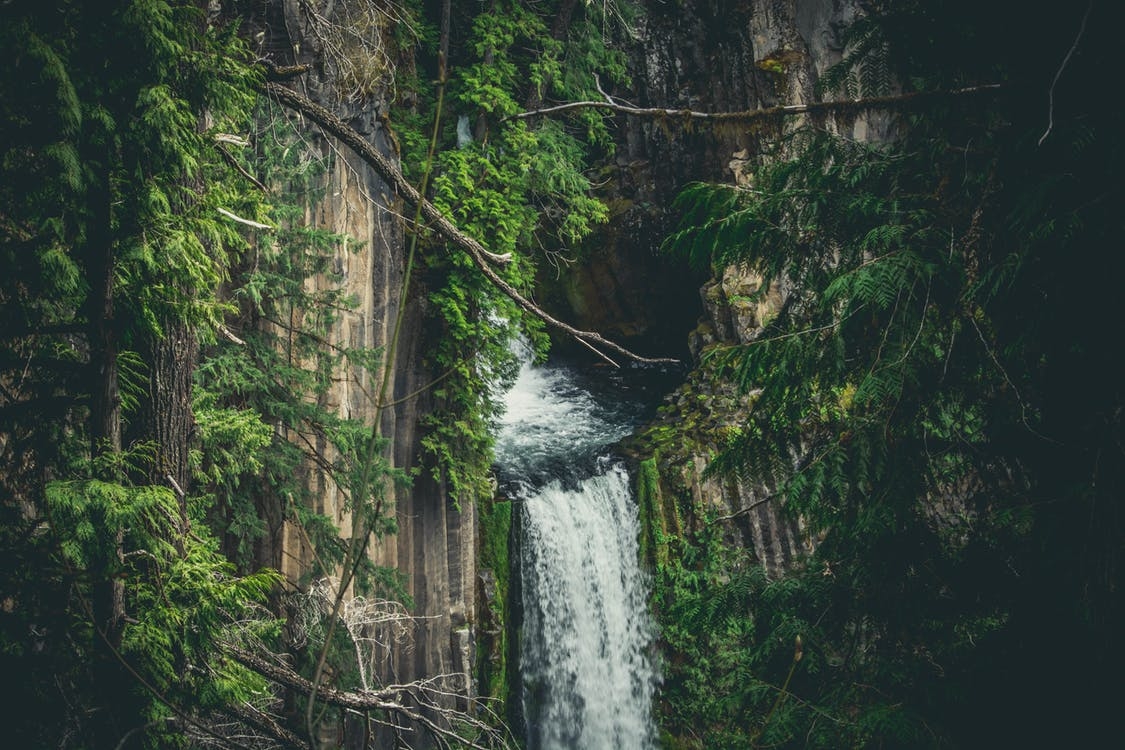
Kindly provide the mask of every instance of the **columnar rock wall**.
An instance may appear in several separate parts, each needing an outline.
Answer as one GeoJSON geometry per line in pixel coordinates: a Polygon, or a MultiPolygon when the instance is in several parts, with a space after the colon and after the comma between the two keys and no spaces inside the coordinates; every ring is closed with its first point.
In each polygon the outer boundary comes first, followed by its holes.
{"type": "MultiPolygon", "coordinates": [[[[817,101],[816,80],[843,55],[842,31],[857,13],[855,0],[686,0],[675,5],[651,1],[631,43],[632,90],[611,92],[639,106],[702,111],[738,111],[817,101]]],[[[606,244],[612,254],[625,257],[659,257],[655,246],[674,226],[673,198],[691,181],[752,185],[754,162],[782,133],[777,126],[711,125],[701,122],[634,118],[621,121],[612,195],[621,211],[613,220],[628,226],[628,233],[611,230],[606,244]]],[[[780,573],[790,559],[812,544],[796,521],[783,519],[766,484],[702,477],[709,459],[719,449],[724,432],[738,424],[753,395],[740,397],[724,382],[697,366],[681,389],[670,396],[661,424],[677,433],[673,442],[657,440],[664,491],[678,495],[697,520],[710,511],[724,520],[727,539],[752,549],[770,574],[780,573]]],[[[747,268],[715,268],[710,279],[702,280],[696,309],[682,302],[681,315],[699,311],[697,326],[686,335],[686,344],[696,363],[710,346],[750,342],[783,304],[787,290],[780,284],[760,291],[762,279],[747,268]]],[[[843,123],[827,121],[823,125],[861,139],[881,135],[880,125],[860,116],[843,123]]],[[[660,294],[652,303],[654,311],[668,304],[668,296],[660,294]]],[[[577,308],[597,308],[597,301],[586,299],[577,308]]],[[[684,286],[686,277],[679,273],[674,281],[684,286]]]]}
{"type": "MultiPolygon", "coordinates": [[[[310,148],[324,158],[323,197],[306,209],[306,224],[353,239],[352,247],[337,246],[329,278],[321,275],[309,281],[310,290],[341,289],[359,305],[341,313],[327,336],[326,346],[375,350],[389,348],[401,304],[407,306],[389,377],[385,409],[379,414],[381,435],[389,441],[388,459],[393,467],[415,475],[411,487],[389,487],[385,510],[396,517],[397,533],[379,538],[368,550],[373,564],[396,569],[414,603],[414,624],[404,641],[387,651],[374,673],[386,681],[402,682],[442,674],[463,674],[462,688],[469,690],[471,625],[475,591],[475,521],[472,507],[454,508],[445,490],[426,470],[415,472],[420,462],[419,421],[432,407],[426,387],[433,379],[424,367],[424,295],[413,280],[405,301],[402,296],[406,259],[401,202],[382,178],[346,148],[319,133],[311,124],[298,124],[310,148]]],[[[398,160],[397,143],[385,124],[387,93],[376,90],[361,97],[345,97],[324,58],[324,51],[299,4],[290,0],[274,0],[261,4],[260,15],[245,19],[248,36],[259,41],[259,52],[278,64],[304,64],[309,70],[291,84],[341,117],[393,161],[398,160]]],[[[357,367],[339,374],[334,387],[321,405],[345,417],[374,422],[382,371],[369,372],[357,367]]],[[[277,517],[260,563],[278,568],[296,585],[311,566],[312,553],[302,529],[277,517]]],[[[344,492],[322,473],[310,465],[307,479],[313,492],[315,510],[332,518],[346,536],[352,527],[344,492]]]]}

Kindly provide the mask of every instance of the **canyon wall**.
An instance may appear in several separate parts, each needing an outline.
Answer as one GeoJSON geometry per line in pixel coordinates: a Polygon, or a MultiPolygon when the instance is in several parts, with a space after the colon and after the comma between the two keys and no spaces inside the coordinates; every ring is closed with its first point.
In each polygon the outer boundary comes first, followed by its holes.
{"type": "MultiPolygon", "coordinates": [[[[784,288],[754,297],[761,280],[744,269],[697,270],[659,248],[677,218],[670,205],[680,190],[692,181],[749,183],[750,165],[775,132],[741,126],[712,127],[684,118],[617,117],[617,153],[597,170],[598,194],[610,207],[610,222],[578,252],[578,262],[543,267],[543,300],[570,321],[626,342],[649,354],[672,354],[697,362],[710,346],[749,341],[784,298],[784,288]]],[[[635,105],[706,111],[744,110],[814,101],[817,77],[842,54],[839,32],[855,13],[853,0],[767,0],[760,2],[709,1],[651,2],[616,42],[629,50],[631,87],[609,93],[635,105]]],[[[474,509],[455,506],[429,471],[416,471],[412,487],[393,489],[397,533],[382,537],[370,551],[373,563],[399,571],[418,617],[408,641],[391,650],[381,672],[399,681],[437,674],[469,674],[476,571],[474,509]]],[[[338,248],[333,270],[360,305],[340,315],[329,337],[330,346],[385,348],[400,306],[405,257],[400,202],[382,179],[356,157],[310,128],[302,128],[330,167],[324,176],[325,198],[308,209],[309,223],[357,240],[356,249],[338,248]]],[[[708,510],[729,519],[726,536],[754,549],[768,570],[776,572],[809,542],[795,522],[783,520],[769,501],[770,488],[752,483],[704,478],[703,471],[727,427],[736,423],[747,401],[697,367],[666,405],[661,423],[681,429],[675,447],[650,440],[647,449],[658,453],[663,489],[689,509],[687,523],[696,523],[708,510]]],[[[309,65],[297,86],[361,132],[387,156],[397,160],[398,148],[384,122],[388,105],[385,88],[348,98],[324,58],[323,43],[294,0],[275,0],[247,19],[247,33],[275,63],[309,65]]],[[[393,466],[410,472],[419,468],[419,419],[432,407],[424,387],[433,377],[424,367],[424,294],[408,294],[404,327],[391,370],[389,406],[379,416],[393,466]]],[[[309,565],[311,550],[300,530],[273,511],[269,538],[262,546],[261,563],[278,567],[295,584],[309,565]]],[[[377,373],[359,373],[341,379],[324,404],[343,416],[373,420],[377,373]]],[[[309,472],[319,510],[347,530],[351,523],[342,493],[320,473],[309,472]]],[[[862,117],[849,122],[854,137],[866,137],[870,126],[862,117]]],[[[337,285],[337,279],[317,278],[313,285],[337,285]]]]}
{"type": "MultiPolygon", "coordinates": [[[[710,512],[723,519],[726,539],[753,550],[771,575],[779,573],[788,561],[811,544],[796,521],[783,519],[766,484],[703,476],[710,458],[719,450],[725,431],[738,425],[754,394],[739,395],[700,364],[712,347],[750,342],[782,305],[787,290],[780,285],[761,291],[761,278],[745,267],[712,268],[710,273],[687,270],[685,262],[661,250],[661,242],[675,227],[674,199],[685,186],[695,181],[752,185],[752,163],[804,118],[795,117],[781,125],[711,124],[688,117],[665,118],[619,117],[616,159],[605,167],[603,193],[613,213],[608,229],[588,243],[598,249],[585,264],[565,271],[571,276],[561,283],[571,303],[566,313],[588,326],[606,326],[605,317],[614,317],[622,334],[658,331],[663,353],[687,353],[694,366],[684,385],[670,396],[660,418],[642,442],[638,456],[658,458],[663,495],[676,498],[689,528],[710,512]],[[641,267],[644,275],[619,271],[641,267]],[[665,339],[681,334],[680,342],[665,339]]],[[[708,112],[756,110],[782,104],[812,103],[824,97],[816,88],[820,76],[843,55],[842,31],[855,17],[857,3],[852,0],[760,0],[753,2],[703,0],[669,4],[650,1],[623,42],[630,51],[632,87],[608,93],[637,106],[708,112]]],[[[863,115],[843,121],[817,123],[860,140],[882,135],[882,124],[863,115]]]]}
{"type": "MultiPolygon", "coordinates": [[[[400,683],[435,675],[462,675],[458,688],[469,692],[475,569],[475,521],[471,504],[457,508],[429,470],[421,468],[420,419],[433,408],[427,385],[434,379],[425,366],[425,293],[414,278],[403,300],[406,253],[401,200],[378,174],[354,154],[308,123],[297,123],[309,149],[327,167],[320,179],[324,197],[306,207],[306,224],[354,240],[336,247],[330,275],[318,275],[307,282],[308,292],[341,288],[357,305],[340,313],[326,336],[326,347],[389,352],[401,305],[407,305],[388,375],[386,407],[378,411],[375,405],[384,372],[354,367],[340,376],[320,405],[341,416],[373,423],[378,414],[381,435],[389,442],[386,457],[391,466],[413,477],[410,486],[387,486],[385,512],[393,513],[398,532],[375,538],[367,551],[372,564],[395,570],[413,604],[413,622],[404,638],[385,651],[380,664],[371,665],[383,681],[400,683]]],[[[311,24],[308,13],[292,0],[274,0],[244,20],[247,36],[258,44],[257,52],[278,65],[306,65],[308,70],[290,85],[339,116],[394,163],[400,158],[395,137],[387,125],[390,71],[368,71],[375,86],[357,97],[351,89],[356,81],[341,81],[339,70],[328,63],[323,30],[311,24]]],[[[265,509],[270,522],[268,537],[262,545],[259,563],[277,568],[294,587],[305,587],[313,553],[306,532],[275,509],[265,509]]],[[[311,465],[307,475],[315,510],[331,518],[346,537],[352,525],[345,492],[311,465]]],[[[384,51],[388,63],[409,69],[412,60],[396,58],[389,41],[384,51]]],[[[374,42],[394,29],[386,27],[368,29],[374,42]]],[[[327,20],[354,24],[357,20],[342,16],[327,20]]],[[[341,14],[347,4],[336,4],[341,14]]]]}

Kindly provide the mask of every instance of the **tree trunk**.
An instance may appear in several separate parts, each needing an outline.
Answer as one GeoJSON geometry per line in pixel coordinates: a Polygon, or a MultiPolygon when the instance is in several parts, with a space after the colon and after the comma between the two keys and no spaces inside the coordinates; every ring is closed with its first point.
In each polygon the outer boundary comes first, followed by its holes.
{"type": "MultiPolygon", "coordinates": [[[[122,448],[121,405],[118,370],[119,332],[114,310],[114,252],[111,224],[111,195],[107,171],[103,171],[90,192],[91,200],[85,251],[88,261],[88,274],[91,284],[87,302],[90,352],[91,409],[89,427],[92,459],[120,454],[122,448]]],[[[94,577],[91,594],[91,609],[95,628],[92,671],[95,694],[103,697],[104,713],[95,718],[95,742],[97,747],[111,747],[132,725],[120,701],[128,694],[129,684],[120,659],[120,651],[125,621],[124,581],[113,572],[123,560],[123,529],[106,529],[115,541],[112,558],[104,561],[105,569],[91,571],[94,577]]],[[[116,466],[111,462],[111,468],[102,470],[97,478],[112,482],[121,480],[116,466]]]]}
{"type": "Polygon", "coordinates": [[[190,481],[189,458],[190,440],[194,427],[191,399],[193,375],[198,356],[198,342],[194,329],[181,320],[166,320],[163,325],[163,335],[150,337],[146,343],[145,360],[149,366],[148,392],[138,424],[143,438],[156,443],[156,455],[147,480],[152,484],[170,487],[179,498],[180,528],[175,543],[179,546],[188,528],[185,500],[190,481]]]}

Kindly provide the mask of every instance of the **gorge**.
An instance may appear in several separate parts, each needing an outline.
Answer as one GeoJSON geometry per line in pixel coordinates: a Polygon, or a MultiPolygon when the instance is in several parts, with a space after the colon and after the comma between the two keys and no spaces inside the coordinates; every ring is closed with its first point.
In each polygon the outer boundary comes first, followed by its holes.
{"type": "Polygon", "coordinates": [[[1101,1],[1034,14],[1017,3],[852,0],[420,1],[344,0],[13,2],[0,7],[0,35],[10,59],[0,74],[0,671],[10,689],[0,717],[13,747],[417,747],[640,748],[1097,746],[1111,736],[1120,689],[1104,682],[1120,665],[1124,359],[1111,331],[1122,268],[1122,106],[1104,91],[1121,10],[1101,1]]]}

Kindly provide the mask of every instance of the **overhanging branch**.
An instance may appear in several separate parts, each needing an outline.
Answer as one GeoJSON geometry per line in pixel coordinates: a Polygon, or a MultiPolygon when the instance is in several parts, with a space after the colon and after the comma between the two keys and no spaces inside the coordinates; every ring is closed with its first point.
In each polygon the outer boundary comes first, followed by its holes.
{"type": "Polygon", "coordinates": [[[600,109],[631,116],[670,119],[695,120],[723,123],[741,123],[814,113],[840,113],[887,107],[938,99],[988,93],[1002,88],[1002,84],[987,84],[952,90],[932,92],[912,92],[896,95],[847,100],[776,106],[762,109],[733,112],[706,112],[684,109],[627,106],[610,100],[572,102],[550,107],[546,107],[511,115],[508,119],[524,119],[545,115],[550,115],[585,109],[600,109]]]}
{"type": "Polygon", "coordinates": [[[423,217],[446,239],[468,252],[497,264],[505,264],[511,261],[510,254],[497,254],[489,252],[474,239],[462,233],[432,204],[423,198],[405,178],[395,165],[381,153],[357,131],[331,112],[296,91],[276,83],[267,81],[263,85],[263,91],[285,105],[307,116],[350,148],[385,179],[406,202],[415,206],[420,205],[423,217]]]}
{"type": "Polygon", "coordinates": [[[284,105],[307,116],[327,132],[345,144],[387,181],[407,203],[421,207],[422,214],[440,235],[468,254],[475,264],[494,286],[511,299],[524,311],[589,347],[613,365],[618,365],[601,350],[607,350],[635,362],[649,364],[678,363],[674,358],[649,358],[641,356],[593,332],[582,331],[559,320],[525,297],[494,270],[493,265],[510,262],[510,254],[499,255],[488,251],[476,240],[462,232],[416,190],[393,164],[358,132],[328,110],[289,88],[267,81],[262,84],[263,91],[284,105]]]}

